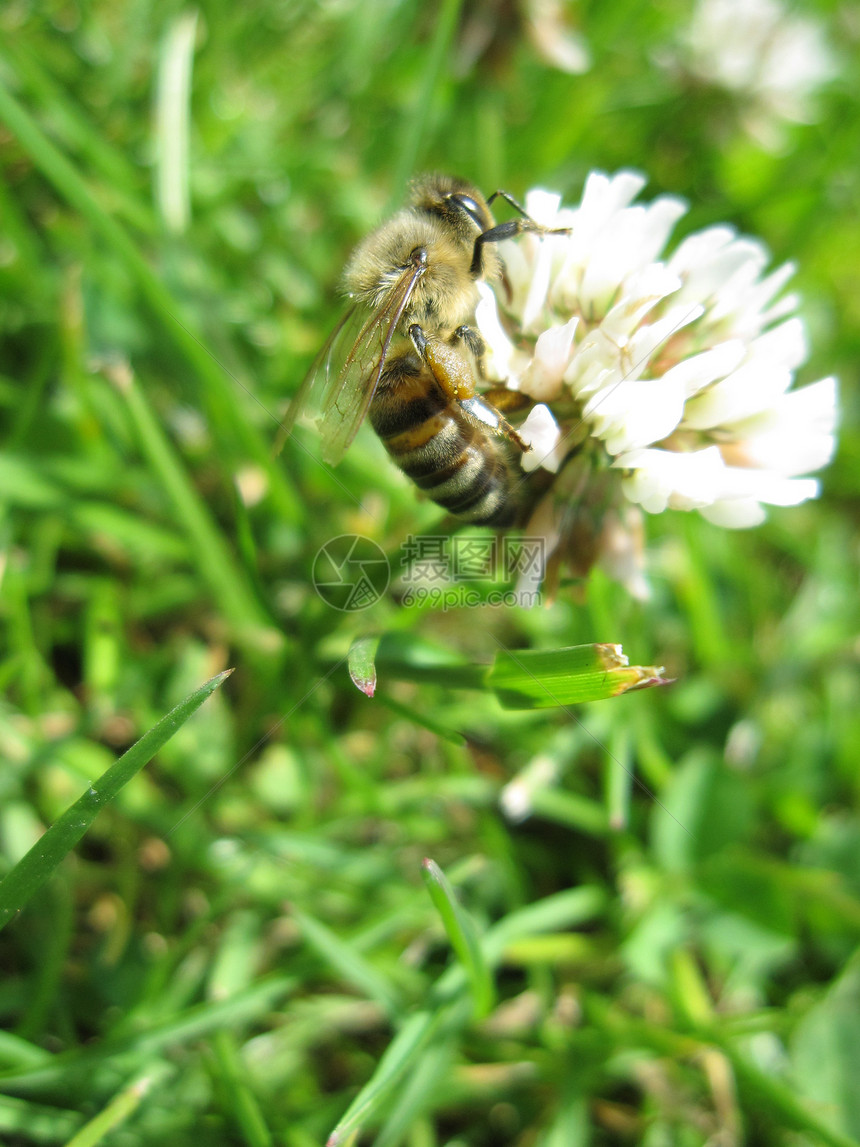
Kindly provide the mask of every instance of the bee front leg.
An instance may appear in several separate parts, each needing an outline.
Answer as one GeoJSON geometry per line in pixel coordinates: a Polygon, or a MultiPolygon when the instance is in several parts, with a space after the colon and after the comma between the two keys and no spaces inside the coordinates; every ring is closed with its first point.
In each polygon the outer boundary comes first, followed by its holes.
{"type": "Polygon", "coordinates": [[[497,198],[502,198],[520,214],[521,218],[496,225],[479,235],[475,241],[470,271],[473,278],[482,278],[484,273],[483,258],[483,246],[487,243],[497,243],[527,232],[546,235],[570,234],[570,228],[550,228],[539,224],[529,216],[516,199],[505,191],[497,190],[487,200],[489,205],[497,198]]]}
{"type": "Polygon", "coordinates": [[[417,323],[409,327],[409,334],[417,352],[429,368],[441,390],[450,399],[457,402],[460,408],[473,420],[488,428],[494,433],[508,438],[524,452],[531,448],[495,407],[476,392],[472,370],[464,358],[449,344],[439,339],[427,337],[417,323]]]}

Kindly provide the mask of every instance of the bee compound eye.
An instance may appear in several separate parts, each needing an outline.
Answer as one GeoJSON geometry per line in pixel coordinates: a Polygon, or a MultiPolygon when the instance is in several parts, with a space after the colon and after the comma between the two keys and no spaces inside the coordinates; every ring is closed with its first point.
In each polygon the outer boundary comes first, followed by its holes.
{"type": "Polygon", "coordinates": [[[485,214],[479,205],[472,197],[462,193],[454,193],[449,198],[466,214],[472,219],[482,231],[486,224],[485,214]]]}

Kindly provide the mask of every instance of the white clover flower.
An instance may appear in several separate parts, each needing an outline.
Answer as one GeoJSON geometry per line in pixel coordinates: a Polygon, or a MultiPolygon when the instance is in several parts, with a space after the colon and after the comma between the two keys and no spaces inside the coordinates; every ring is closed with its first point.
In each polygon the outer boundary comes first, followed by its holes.
{"type": "Polygon", "coordinates": [[[522,456],[522,468],[527,472],[543,467],[555,473],[563,462],[567,452],[562,436],[561,429],[547,406],[541,403],[532,408],[528,416],[518,431],[520,438],[532,448],[522,456]]]}
{"type": "Polygon", "coordinates": [[[681,65],[706,82],[732,91],[743,101],[746,126],[768,148],[781,144],[780,121],[811,122],[815,119],[814,97],[818,89],[837,74],[836,62],[821,25],[812,18],[794,15],[778,0],[699,0],[680,41],[681,65]]]}
{"type": "Polygon", "coordinates": [[[768,254],[761,244],[720,225],[690,235],[668,256],[663,253],[673,227],[686,208],[680,200],[665,195],[646,205],[633,203],[645,180],[630,171],[611,176],[591,173],[578,208],[563,207],[559,197],[537,189],[526,196],[527,213],[544,226],[570,229],[568,235],[527,235],[501,245],[507,280],[498,297],[486,287],[476,315],[493,373],[538,402],[520,431],[533,448],[523,456],[523,468],[557,471],[566,455],[570,456],[548,498],[537,508],[533,525],[556,547],[568,537],[587,552],[586,567],[598,558],[614,566],[634,592],[643,592],[641,565],[620,538],[639,529],[628,503],[655,514],[668,508],[700,511],[710,522],[741,528],[761,522],[766,504],[789,506],[818,495],[818,482],[804,475],[825,465],[833,454],[837,409],[836,381],[831,377],[793,391],[794,374],[808,353],[795,295],[778,296],[794,269],[789,264],[767,273],[768,254]]]}

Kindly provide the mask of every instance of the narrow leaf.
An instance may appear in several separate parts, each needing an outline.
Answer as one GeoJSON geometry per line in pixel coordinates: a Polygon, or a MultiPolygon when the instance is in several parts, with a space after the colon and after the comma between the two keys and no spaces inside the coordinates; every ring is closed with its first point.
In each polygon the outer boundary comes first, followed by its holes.
{"type": "Polygon", "coordinates": [[[433,1096],[450,1073],[456,1047],[455,1039],[433,1041],[421,1054],[408,1077],[400,1088],[392,1109],[375,1138],[374,1147],[395,1147],[408,1141],[409,1130],[417,1119],[428,1110],[433,1101],[433,1096]]]}
{"type": "Polygon", "coordinates": [[[391,632],[382,635],[375,658],[376,669],[393,679],[409,681],[432,683],[454,688],[486,689],[487,666],[468,662],[445,647],[409,633],[391,632]]]}
{"type": "Polygon", "coordinates": [[[114,214],[101,203],[73,164],[52,142],[0,78],[0,117],[42,173],[112,249],[119,263],[136,283],[152,312],[184,357],[200,384],[200,393],[210,418],[225,442],[237,439],[266,472],[271,495],[287,518],[294,519],[302,512],[296,496],[285,480],[283,468],[272,465],[269,446],[248,418],[235,419],[236,405],[231,390],[233,384],[227,371],[210,353],[195,332],[195,324],[185,313],[184,307],[164,285],[114,214]]]}
{"type": "Polygon", "coordinates": [[[4,927],[46,881],[69,851],[77,844],[102,808],[114,798],[133,776],[137,774],[233,671],[228,670],[211,679],[172,710],[101,775],[76,802],[68,808],[0,882],[0,929],[4,927]]]}
{"type": "Polygon", "coordinates": [[[171,1069],[166,1063],[157,1063],[125,1088],[101,1111],[74,1135],[65,1147],[96,1147],[113,1131],[133,1115],[146,1095],[171,1069]]]}
{"type": "Polygon", "coordinates": [[[261,606],[243,569],[232,555],[206,504],[193,485],[181,461],[131,370],[124,365],[112,370],[112,380],[125,401],[143,452],[170,499],[191,543],[190,551],[203,579],[208,583],[222,611],[235,627],[237,636],[249,638],[273,650],[282,642],[281,634],[272,626],[270,617],[261,606]]]}
{"type": "Polygon", "coordinates": [[[471,986],[476,1016],[481,1018],[487,1015],[494,1002],[494,988],[489,968],[482,951],[476,928],[472,919],[459,903],[455,891],[439,866],[432,859],[424,859],[422,874],[432,900],[442,919],[446,932],[458,958],[465,969],[471,986]]]}
{"type": "Polygon", "coordinates": [[[812,1142],[828,1147],[858,1147],[858,1139],[832,1127],[812,1106],[808,1107],[798,1093],[797,1089],[772,1076],[765,1074],[724,1041],[718,1041],[732,1066],[742,1095],[748,1096],[749,1110],[770,1110],[779,1120],[782,1127],[795,1129],[809,1136],[812,1142]]]}
{"type": "Polygon", "coordinates": [[[386,694],[380,694],[378,701],[393,712],[428,730],[435,735],[451,744],[462,746],[466,744],[466,737],[460,732],[447,726],[413,707],[397,701],[386,694]]]}
{"type": "Polygon", "coordinates": [[[292,906],[292,914],[308,941],[326,961],[348,981],[354,985],[369,998],[374,1000],[392,1016],[399,1014],[401,1009],[399,1000],[386,979],[367,962],[354,946],[343,940],[318,920],[292,906]]]}
{"type": "Polygon", "coordinates": [[[329,1137],[326,1147],[341,1147],[351,1134],[355,1133],[378,1107],[425,1048],[441,1021],[449,1015],[451,1008],[432,1011],[423,1011],[412,1015],[406,1020],[382,1057],[374,1074],[356,1098],[329,1137]]]}
{"type": "Polygon", "coordinates": [[[247,1147],[271,1147],[273,1140],[256,1097],[246,1077],[246,1070],[239,1055],[235,1033],[222,1030],[215,1033],[212,1043],[219,1081],[225,1096],[225,1106],[232,1114],[247,1147]]]}
{"type": "Polygon", "coordinates": [[[607,909],[607,895],[600,885],[584,885],[553,894],[513,912],[501,920],[489,930],[483,944],[485,955],[492,964],[501,959],[507,945],[513,942],[550,931],[571,928],[599,917],[607,909]]]}
{"type": "Polygon", "coordinates": [[[171,21],[160,45],[156,97],[156,187],[158,204],[164,221],[172,232],[179,234],[187,229],[190,215],[189,168],[189,138],[191,80],[198,13],[192,10],[180,14],[171,21]]]}
{"type": "Polygon", "coordinates": [[[408,634],[389,633],[380,638],[374,659],[375,668],[394,679],[437,684],[451,688],[492,690],[505,708],[524,709],[559,707],[614,697],[630,691],[671,683],[660,666],[630,666],[619,645],[601,643],[545,651],[523,650],[501,650],[490,667],[454,656],[448,650],[408,634]]]}

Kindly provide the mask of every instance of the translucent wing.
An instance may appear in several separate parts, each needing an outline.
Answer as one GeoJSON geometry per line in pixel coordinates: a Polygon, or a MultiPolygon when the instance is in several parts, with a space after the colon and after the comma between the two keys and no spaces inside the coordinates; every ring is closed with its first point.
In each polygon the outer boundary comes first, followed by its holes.
{"type": "Polygon", "coordinates": [[[279,454],[300,418],[305,415],[318,420],[321,415],[327,391],[331,389],[333,381],[337,379],[340,369],[335,363],[342,363],[346,356],[345,348],[354,344],[366,317],[359,307],[353,303],[343,315],[314,359],[312,364],[292,399],[281,424],[275,447],[275,455],[279,454]]]}
{"type": "Polygon", "coordinates": [[[346,314],[321,351],[290,407],[284,426],[287,436],[291,431],[300,412],[316,404],[316,396],[321,396],[319,422],[322,436],[323,458],[328,464],[336,464],[347,450],[367,412],[377,387],[399,322],[425,267],[423,263],[406,268],[388,293],[382,306],[371,310],[355,306],[346,314]],[[350,336],[358,327],[357,331],[340,369],[335,373],[333,365],[339,358],[340,347],[350,344],[350,336]]]}

